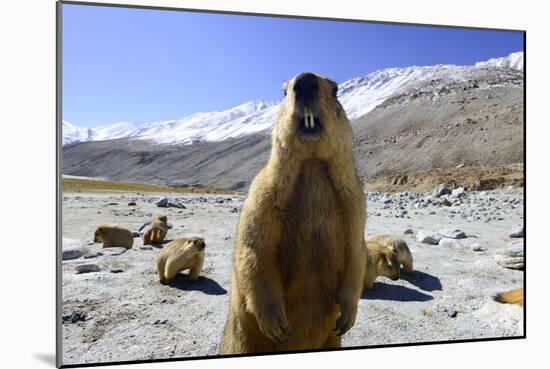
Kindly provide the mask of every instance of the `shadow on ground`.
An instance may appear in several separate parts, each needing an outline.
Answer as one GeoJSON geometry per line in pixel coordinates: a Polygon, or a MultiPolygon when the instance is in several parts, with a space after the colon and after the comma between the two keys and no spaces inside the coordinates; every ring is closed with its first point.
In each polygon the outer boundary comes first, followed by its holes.
{"type": "Polygon", "coordinates": [[[404,286],[381,283],[375,283],[374,288],[369,290],[365,289],[361,295],[361,299],[374,300],[389,300],[406,302],[407,301],[428,301],[433,299],[432,296],[404,286]]]}
{"type": "Polygon", "coordinates": [[[56,365],[56,358],[55,354],[47,353],[35,353],[34,356],[37,359],[53,367],[56,365]]]}
{"type": "Polygon", "coordinates": [[[404,272],[400,274],[402,279],[425,291],[438,291],[442,290],[442,285],[438,277],[419,271],[414,271],[414,274],[409,274],[404,272]]]}
{"type": "Polygon", "coordinates": [[[163,249],[166,244],[174,240],[172,239],[166,239],[161,241],[149,244],[151,246],[154,248],[161,249],[163,249]]]}
{"type": "Polygon", "coordinates": [[[199,291],[209,295],[222,295],[227,293],[227,290],[226,290],[214,280],[207,277],[201,276],[195,281],[189,279],[188,275],[179,273],[175,279],[167,284],[171,287],[177,288],[184,291],[199,291]]]}

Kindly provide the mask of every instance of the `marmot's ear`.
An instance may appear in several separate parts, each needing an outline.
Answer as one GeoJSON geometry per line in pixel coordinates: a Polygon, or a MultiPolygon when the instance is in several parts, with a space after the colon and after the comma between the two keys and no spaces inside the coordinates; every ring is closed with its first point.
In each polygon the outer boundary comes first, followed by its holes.
{"type": "Polygon", "coordinates": [[[163,215],[158,218],[158,219],[163,222],[167,222],[167,216],[165,215],[163,215]]]}

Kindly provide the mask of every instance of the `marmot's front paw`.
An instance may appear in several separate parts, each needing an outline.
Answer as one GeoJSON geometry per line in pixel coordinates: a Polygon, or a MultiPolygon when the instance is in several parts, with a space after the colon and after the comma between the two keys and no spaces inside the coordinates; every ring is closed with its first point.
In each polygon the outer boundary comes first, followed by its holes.
{"type": "Polygon", "coordinates": [[[334,330],[338,336],[341,336],[351,329],[355,323],[356,316],[357,312],[357,304],[349,303],[341,303],[340,308],[341,312],[339,317],[336,322],[336,326],[334,330]]]}
{"type": "Polygon", "coordinates": [[[267,312],[258,314],[257,319],[259,327],[262,333],[268,338],[279,343],[284,344],[288,343],[288,341],[291,335],[291,328],[285,314],[284,309],[282,309],[277,312],[271,310],[267,312]]]}

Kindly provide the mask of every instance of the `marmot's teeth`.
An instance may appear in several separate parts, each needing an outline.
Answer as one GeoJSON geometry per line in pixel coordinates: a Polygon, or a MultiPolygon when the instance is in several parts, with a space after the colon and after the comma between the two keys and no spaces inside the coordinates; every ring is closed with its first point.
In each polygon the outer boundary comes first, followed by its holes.
{"type": "Polygon", "coordinates": [[[315,127],[314,118],[313,116],[310,116],[311,122],[310,120],[310,124],[312,131],[315,127]]]}

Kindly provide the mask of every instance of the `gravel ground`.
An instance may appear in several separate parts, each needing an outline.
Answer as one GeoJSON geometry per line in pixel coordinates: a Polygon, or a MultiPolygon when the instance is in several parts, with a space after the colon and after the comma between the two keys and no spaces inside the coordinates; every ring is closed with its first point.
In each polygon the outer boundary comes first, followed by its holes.
{"type": "MultiPolygon", "coordinates": [[[[63,261],[62,306],[62,342],[63,364],[68,364],[215,355],[228,311],[231,266],[238,218],[244,197],[240,195],[194,195],[166,194],[171,202],[185,205],[185,209],[156,207],[160,195],[110,192],[63,194],[63,237],[81,243],[85,249],[82,257],[63,261]],[[135,238],[133,248],[124,252],[117,248],[101,249],[99,244],[90,244],[95,227],[100,223],[117,224],[136,232],[152,215],[164,212],[172,225],[167,238],[199,236],[206,239],[206,258],[201,278],[193,283],[182,274],[170,285],[160,284],[154,271],[155,260],[162,246],[142,248],[141,238],[135,238]],[[100,267],[98,272],[78,273],[77,269],[91,263],[100,267]]],[[[343,346],[359,346],[523,335],[523,311],[520,307],[496,303],[492,298],[496,293],[523,286],[523,271],[505,268],[496,262],[495,256],[515,243],[523,244],[523,238],[509,238],[514,226],[523,223],[523,188],[438,196],[426,193],[369,193],[366,238],[378,234],[393,234],[406,240],[413,254],[415,276],[402,275],[401,281],[378,278],[375,288],[364,292],[360,301],[356,325],[343,338],[343,346]],[[464,231],[468,237],[435,245],[419,242],[416,237],[420,230],[435,231],[449,227],[464,231]],[[470,246],[476,242],[483,251],[473,251],[470,246]],[[414,233],[405,235],[406,229],[411,229],[414,233]]]]}

